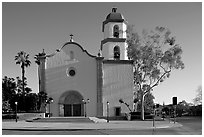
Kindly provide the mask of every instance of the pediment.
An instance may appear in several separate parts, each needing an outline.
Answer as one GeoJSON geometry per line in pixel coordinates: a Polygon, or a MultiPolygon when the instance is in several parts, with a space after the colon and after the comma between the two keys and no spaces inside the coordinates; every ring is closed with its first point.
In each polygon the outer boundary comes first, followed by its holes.
{"type": "Polygon", "coordinates": [[[68,65],[73,63],[77,63],[79,61],[74,58],[73,60],[70,56],[70,54],[66,53],[62,50],[59,52],[58,52],[54,55],[50,57],[46,58],[46,69],[51,68],[63,66],[68,65]]]}
{"type": "Polygon", "coordinates": [[[47,55],[46,62],[46,69],[51,68],[52,68],[68,65],[79,62],[79,60],[85,58],[83,57],[87,56],[87,58],[95,58],[97,57],[90,54],[85,50],[77,43],[73,42],[67,42],[69,43],[65,43],[62,47],[62,48],[58,50],[54,53],[50,55],[47,55]],[[73,52],[72,54],[70,53],[73,52]]]}

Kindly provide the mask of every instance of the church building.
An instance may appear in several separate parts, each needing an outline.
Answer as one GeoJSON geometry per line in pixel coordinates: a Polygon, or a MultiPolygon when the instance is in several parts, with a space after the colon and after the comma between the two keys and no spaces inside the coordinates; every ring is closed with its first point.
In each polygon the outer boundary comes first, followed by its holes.
{"type": "Polygon", "coordinates": [[[112,12],[108,14],[105,20],[102,24],[102,33],[104,34],[104,38],[99,45],[100,51],[96,56],[88,53],[83,47],[84,46],[73,41],[72,34],[70,41],[66,43],[52,54],[45,54],[43,50],[42,57],[39,57],[40,63],[38,70],[39,70],[39,75],[40,91],[46,92],[48,97],[53,99],[52,103],[46,105],[46,111],[51,112],[53,117],[89,116],[94,116],[98,117],[105,116],[121,116],[130,111],[125,105],[120,103],[119,100],[121,99],[132,107],[133,107],[133,61],[129,60],[127,54],[126,32],[127,26],[127,22],[122,15],[123,14],[117,12],[117,8],[112,8],[112,12]]]}

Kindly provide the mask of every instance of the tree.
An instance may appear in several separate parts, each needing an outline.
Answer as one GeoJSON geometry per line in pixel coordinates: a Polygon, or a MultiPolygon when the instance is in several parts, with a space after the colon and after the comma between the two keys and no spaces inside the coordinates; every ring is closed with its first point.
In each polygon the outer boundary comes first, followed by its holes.
{"type": "Polygon", "coordinates": [[[25,76],[24,79],[24,83],[22,79],[19,78],[21,77],[16,77],[16,83],[17,87],[16,92],[17,90],[15,97],[11,103],[12,108],[15,109],[15,105],[13,105],[16,100],[18,103],[18,110],[22,111],[26,111],[26,112],[30,110],[32,106],[30,105],[31,103],[29,101],[33,102],[32,101],[32,99],[27,99],[31,96],[29,95],[34,93],[30,93],[32,92],[32,90],[29,86],[28,88],[27,82],[27,78],[25,76]],[[23,82],[24,84],[24,92],[23,89],[23,82]]]}
{"type": "Polygon", "coordinates": [[[147,94],[148,93],[153,90],[153,88],[157,86],[166,79],[170,77],[170,74],[173,69],[182,69],[184,68],[184,64],[181,59],[182,49],[177,43],[176,45],[176,41],[175,37],[172,37],[169,29],[162,27],[157,27],[153,30],[149,32],[144,30],[141,37],[139,34],[135,32],[134,27],[135,26],[128,26],[127,33],[127,43],[128,45],[127,52],[129,59],[133,60],[134,61],[133,66],[134,64],[134,83],[136,88],[137,86],[140,94],[141,108],[141,119],[144,120],[144,98],[147,94]]]}
{"type": "Polygon", "coordinates": [[[40,91],[43,90],[39,87],[41,87],[41,84],[42,80],[41,82],[42,78],[41,80],[40,70],[41,60],[46,58],[46,53],[45,55],[44,48],[42,53],[37,53],[39,54],[35,55],[34,60],[35,58],[35,62],[38,66],[38,71],[39,85],[38,101],[38,110],[42,111],[43,113],[45,110],[45,104],[46,106],[45,102],[46,104],[45,100],[47,99],[47,93],[43,92],[45,91],[40,91]]]}
{"type": "Polygon", "coordinates": [[[3,76],[5,77],[2,79],[2,111],[5,112],[10,111],[11,109],[10,103],[15,96],[16,92],[16,83],[14,78],[8,78],[7,76],[3,76]]]}
{"type": "Polygon", "coordinates": [[[8,78],[6,75],[2,80],[2,100],[5,101],[9,101],[13,96],[13,94],[14,96],[16,92],[16,88],[17,86],[14,78],[8,78]]]}
{"type": "Polygon", "coordinates": [[[26,95],[25,102],[26,102],[25,109],[27,111],[37,111],[37,107],[38,95],[35,93],[30,93],[26,95]]]}
{"type": "Polygon", "coordinates": [[[154,104],[153,98],[154,100],[155,98],[152,94],[151,92],[148,92],[144,98],[144,108],[145,112],[149,112],[150,113],[152,109],[152,107],[154,104]]]}
{"type": "Polygon", "coordinates": [[[37,107],[38,95],[35,93],[31,93],[32,89],[29,87],[27,85],[26,77],[24,77],[24,85],[25,89],[24,93],[22,88],[23,84],[23,81],[18,77],[15,78],[17,79],[12,78],[8,78],[6,75],[2,80],[2,108],[3,112],[6,112],[12,110],[14,111],[16,106],[15,105],[16,100],[18,103],[18,110],[21,111],[33,111],[38,109],[36,109],[37,107]]]}
{"type": "Polygon", "coordinates": [[[41,86],[40,77],[40,66],[39,68],[41,61],[40,63],[40,58],[45,57],[44,48],[42,53],[38,53],[38,54],[34,56],[35,62],[38,66],[38,71],[39,85],[39,93],[40,91],[40,84],[41,86]]]}
{"type": "Polygon", "coordinates": [[[28,112],[26,111],[32,110],[32,105],[30,105],[30,104],[34,103],[32,98],[30,98],[30,94],[34,94],[30,92],[32,92],[32,90],[29,86],[28,88],[27,82],[27,78],[25,76],[24,78],[24,82],[18,77],[16,77],[17,89],[16,99],[15,99],[18,103],[18,110],[24,111],[28,112]],[[23,89],[23,82],[24,84],[24,92],[23,89]]]}
{"type": "Polygon", "coordinates": [[[129,106],[129,104],[127,104],[127,103],[122,100],[124,99],[119,99],[119,103],[124,104],[125,104],[129,111],[132,112],[132,111],[129,106]]]}
{"type": "Polygon", "coordinates": [[[7,112],[11,111],[11,109],[10,105],[8,101],[2,101],[2,112],[7,112]]]}
{"type": "Polygon", "coordinates": [[[199,86],[197,90],[196,89],[197,94],[195,98],[193,100],[195,105],[199,105],[202,104],[202,86],[199,86]]]}
{"type": "MultiPolygon", "coordinates": [[[[18,77],[15,78],[17,79],[11,78],[9,78],[5,76],[2,80],[2,93],[3,105],[2,103],[3,110],[15,110],[15,103],[17,100],[18,104],[18,110],[25,111],[27,111],[25,107],[30,108],[29,102],[28,104],[26,101],[26,100],[28,96],[32,90],[31,88],[27,86],[26,76],[24,79],[24,83],[25,91],[24,93],[22,87],[23,83],[22,80],[18,77]]],[[[29,101],[31,101],[30,99],[29,101]]]]}
{"type": "Polygon", "coordinates": [[[38,107],[37,105],[38,109],[39,110],[43,112],[45,111],[42,109],[44,109],[46,104],[45,103],[47,99],[47,93],[42,91],[38,93],[38,107]]]}
{"type": "Polygon", "coordinates": [[[17,89],[17,93],[20,94],[24,94],[24,95],[28,94],[33,90],[31,88],[27,86],[27,79],[28,78],[24,77],[24,82],[18,77],[16,77],[17,89]],[[23,82],[24,84],[24,92],[23,89],[23,82]]]}
{"type": "Polygon", "coordinates": [[[22,77],[23,85],[22,83],[23,94],[25,91],[24,86],[24,82],[25,68],[26,67],[30,66],[31,63],[29,59],[29,54],[25,53],[27,52],[22,51],[16,54],[18,55],[16,56],[15,57],[16,64],[17,64],[21,65],[22,73],[22,77]]]}
{"type": "MultiPolygon", "coordinates": [[[[154,99],[156,98],[151,94],[153,93],[149,92],[145,95],[144,100],[144,111],[150,113],[151,113],[152,107],[154,104],[153,98],[154,99]]],[[[141,101],[141,99],[138,103],[138,105],[137,109],[140,110],[141,110],[141,103],[142,105],[141,101]]]]}
{"type": "Polygon", "coordinates": [[[188,103],[184,100],[180,102],[179,102],[176,107],[176,113],[180,116],[182,116],[183,113],[188,112],[190,107],[189,107],[188,103]]]}

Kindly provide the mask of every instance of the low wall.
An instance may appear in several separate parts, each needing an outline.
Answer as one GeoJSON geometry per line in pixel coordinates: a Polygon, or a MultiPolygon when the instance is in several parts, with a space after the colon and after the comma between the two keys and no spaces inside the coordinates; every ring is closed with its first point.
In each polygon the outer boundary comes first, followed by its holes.
{"type": "Polygon", "coordinates": [[[19,113],[17,114],[19,118],[19,120],[25,120],[35,118],[44,118],[45,117],[45,113],[19,113]]]}

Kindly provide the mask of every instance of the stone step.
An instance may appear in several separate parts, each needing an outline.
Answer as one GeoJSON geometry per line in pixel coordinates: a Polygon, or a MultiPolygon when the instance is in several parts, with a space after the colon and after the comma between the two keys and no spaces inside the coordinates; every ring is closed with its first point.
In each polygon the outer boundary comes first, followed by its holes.
{"type": "Polygon", "coordinates": [[[59,123],[63,122],[76,123],[95,123],[87,117],[51,117],[49,118],[38,118],[31,120],[27,120],[27,122],[61,122],[59,123]]]}

